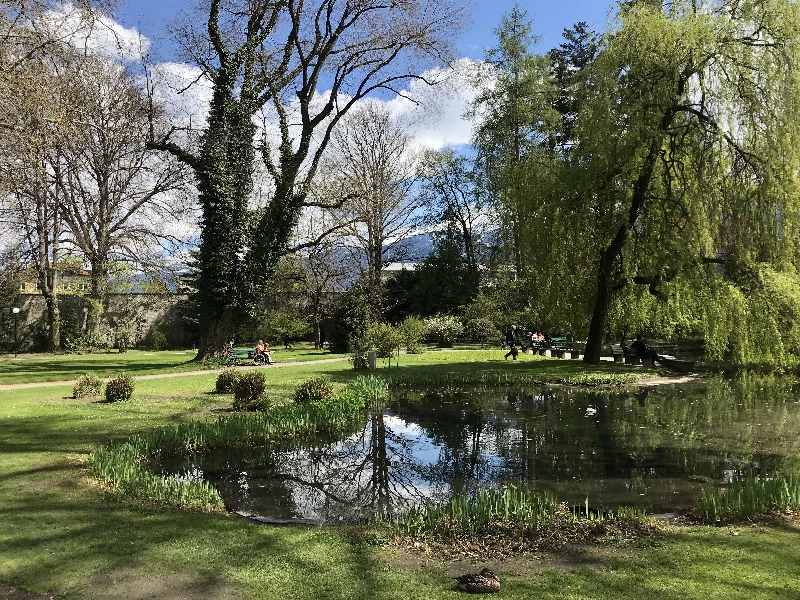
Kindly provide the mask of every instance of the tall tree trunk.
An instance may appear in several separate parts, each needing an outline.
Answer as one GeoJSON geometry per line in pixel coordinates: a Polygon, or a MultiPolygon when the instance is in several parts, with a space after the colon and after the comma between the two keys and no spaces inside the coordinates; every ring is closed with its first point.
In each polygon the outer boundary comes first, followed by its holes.
{"type": "Polygon", "coordinates": [[[60,319],[60,312],[58,298],[55,294],[50,294],[45,298],[48,327],[48,352],[57,352],[61,346],[60,319]]]}
{"type": "Polygon", "coordinates": [[[105,312],[105,308],[107,281],[107,267],[104,261],[99,260],[91,263],[90,284],[90,290],[88,296],[88,300],[86,324],[86,329],[85,333],[93,339],[98,339],[100,332],[102,319],[105,312]]]}
{"type": "MultiPolygon", "coordinates": [[[[624,286],[624,282],[614,281],[614,274],[623,250],[645,206],[649,189],[661,147],[663,136],[659,134],[652,141],[634,186],[631,204],[626,221],[618,228],[614,237],[601,256],[598,267],[598,275],[592,314],[585,352],[584,361],[588,363],[600,363],[602,350],[605,339],[609,311],[614,291],[624,286]]],[[[667,121],[662,128],[666,130],[667,121]]]]}
{"type": "Polygon", "coordinates": [[[203,322],[204,327],[201,331],[201,336],[198,350],[198,354],[195,360],[203,360],[211,357],[224,349],[226,345],[233,341],[233,336],[236,328],[235,317],[231,310],[226,309],[217,319],[208,319],[203,322]]]}
{"type": "MultiPolygon", "coordinates": [[[[602,348],[604,343],[609,311],[612,295],[611,271],[615,258],[611,264],[602,264],[599,270],[591,320],[584,358],[585,362],[595,364],[601,362],[602,348]]],[[[603,263],[607,262],[604,255],[603,263]]]]}

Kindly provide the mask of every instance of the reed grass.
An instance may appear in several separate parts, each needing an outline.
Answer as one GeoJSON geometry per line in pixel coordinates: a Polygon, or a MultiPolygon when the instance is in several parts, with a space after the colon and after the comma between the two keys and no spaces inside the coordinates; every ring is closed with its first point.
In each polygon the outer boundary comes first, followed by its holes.
{"type": "Polygon", "coordinates": [[[528,537],[540,537],[556,530],[572,529],[576,531],[586,525],[594,526],[622,522],[644,524],[646,520],[645,512],[634,508],[622,507],[614,511],[601,512],[589,509],[588,502],[585,508],[571,508],[546,492],[534,492],[511,484],[500,488],[480,490],[474,495],[456,495],[443,504],[429,504],[413,509],[389,525],[402,535],[420,537],[431,536],[442,539],[465,538],[498,534],[528,537]]]}
{"type": "Polygon", "coordinates": [[[725,488],[713,487],[705,487],[698,498],[697,511],[702,519],[709,523],[723,523],[754,519],[778,512],[786,512],[800,510],[800,478],[796,474],[766,479],[752,477],[737,481],[725,488]]]}
{"type": "Polygon", "coordinates": [[[373,377],[374,381],[367,378],[358,378],[334,397],[304,404],[288,404],[264,413],[232,414],[210,422],[193,422],[167,426],[133,436],[126,441],[97,448],[90,457],[90,467],[93,475],[108,486],[110,490],[123,496],[184,509],[217,511],[224,509],[221,497],[214,488],[205,482],[180,480],[155,474],[147,468],[148,463],[160,452],[180,455],[217,447],[254,447],[307,435],[332,434],[344,431],[358,421],[364,411],[385,396],[382,391],[386,384],[373,377]]]}

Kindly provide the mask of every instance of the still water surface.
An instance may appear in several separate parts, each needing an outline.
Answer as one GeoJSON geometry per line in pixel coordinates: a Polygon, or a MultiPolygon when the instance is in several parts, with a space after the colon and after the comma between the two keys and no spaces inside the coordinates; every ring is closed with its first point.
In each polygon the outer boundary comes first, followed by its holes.
{"type": "Polygon", "coordinates": [[[551,492],[573,505],[588,502],[597,508],[634,504],[656,512],[670,512],[690,507],[702,485],[723,485],[746,474],[766,475],[796,470],[800,464],[800,388],[786,380],[749,378],[736,381],[714,380],[702,385],[675,386],[625,393],[578,392],[561,389],[419,390],[398,395],[384,413],[366,415],[361,425],[335,442],[308,439],[293,445],[242,450],[220,449],[201,454],[161,460],[156,467],[164,475],[205,479],[219,490],[230,509],[283,519],[307,519],[326,522],[359,520],[370,516],[396,514],[426,501],[442,501],[454,494],[509,483],[551,492]]]}

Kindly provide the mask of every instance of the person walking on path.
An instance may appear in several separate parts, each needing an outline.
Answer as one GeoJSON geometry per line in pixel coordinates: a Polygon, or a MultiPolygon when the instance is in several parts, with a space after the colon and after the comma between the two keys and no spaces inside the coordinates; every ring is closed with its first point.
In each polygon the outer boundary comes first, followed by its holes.
{"type": "Polygon", "coordinates": [[[516,335],[516,325],[511,325],[506,333],[506,343],[509,347],[509,352],[503,357],[507,360],[509,356],[512,356],[513,360],[517,360],[518,353],[516,335]]]}

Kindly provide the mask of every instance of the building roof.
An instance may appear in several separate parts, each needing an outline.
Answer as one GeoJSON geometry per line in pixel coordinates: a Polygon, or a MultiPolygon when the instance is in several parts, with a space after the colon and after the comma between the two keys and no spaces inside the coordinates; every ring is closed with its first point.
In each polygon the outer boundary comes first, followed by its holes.
{"type": "Polygon", "coordinates": [[[405,270],[408,271],[415,271],[419,263],[415,262],[391,262],[386,264],[383,268],[383,272],[397,272],[405,270]]]}

